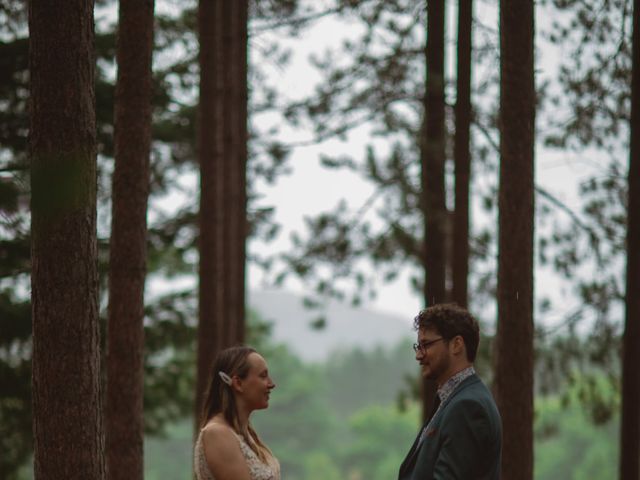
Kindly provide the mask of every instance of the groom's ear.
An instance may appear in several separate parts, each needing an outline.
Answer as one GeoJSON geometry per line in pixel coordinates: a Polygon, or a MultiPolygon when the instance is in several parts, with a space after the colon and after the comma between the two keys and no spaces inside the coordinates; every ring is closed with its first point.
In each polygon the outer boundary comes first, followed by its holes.
{"type": "Polygon", "coordinates": [[[453,352],[456,355],[461,355],[461,354],[466,356],[466,345],[465,345],[463,337],[459,335],[457,335],[450,342],[452,346],[453,352]]]}

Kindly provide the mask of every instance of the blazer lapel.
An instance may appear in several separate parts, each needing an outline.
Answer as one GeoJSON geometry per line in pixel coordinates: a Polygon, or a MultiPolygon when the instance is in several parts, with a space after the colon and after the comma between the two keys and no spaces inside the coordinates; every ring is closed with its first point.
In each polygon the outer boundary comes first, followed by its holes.
{"type": "MultiPolygon", "coordinates": [[[[430,417],[420,430],[410,450],[401,465],[399,471],[399,479],[401,479],[403,475],[413,464],[418,451],[422,443],[420,440],[423,432],[436,412],[438,405],[435,405],[430,417]]],[[[479,381],[478,376],[474,374],[462,382],[447,399],[442,405],[438,416],[440,416],[451,399],[465,386],[475,383],[479,381]]],[[[439,397],[437,397],[438,403],[439,404],[439,397]]]]}
{"type": "Polygon", "coordinates": [[[411,465],[417,452],[420,438],[426,424],[419,431],[414,442],[413,442],[412,446],[401,465],[399,471],[399,477],[400,479],[405,472],[411,465]]]}

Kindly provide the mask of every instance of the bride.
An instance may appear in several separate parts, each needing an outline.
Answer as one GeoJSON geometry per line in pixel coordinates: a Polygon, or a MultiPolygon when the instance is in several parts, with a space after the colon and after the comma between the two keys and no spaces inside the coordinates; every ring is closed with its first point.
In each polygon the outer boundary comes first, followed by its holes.
{"type": "Polygon", "coordinates": [[[200,431],[196,441],[194,453],[194,467],[197,480],[280,480],[280,468],[279,463],[267,446],[263,443],[249,422],[250,414],[255,410],[268,408],[270,391],[276,386],[269,375],[266,360],[251,347],[239,346],[229,348],[220,352],[215,361],[207,397],[204,406],[200,431]]]}

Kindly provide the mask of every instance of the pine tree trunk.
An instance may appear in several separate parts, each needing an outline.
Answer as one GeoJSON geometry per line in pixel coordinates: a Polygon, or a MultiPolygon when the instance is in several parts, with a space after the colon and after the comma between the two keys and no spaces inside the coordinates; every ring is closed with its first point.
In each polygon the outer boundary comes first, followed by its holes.
{"type": "Polygon", "coordinates": [[[107,477],[113,480],[143,479],[143,346],[144,289],[146,272],[146,218],[149,187],[149,161],[151,134],[151,104],[152,80],[151,69],[153,38],[153,0],[120,0],[117,45],[118,73],[115,102],[115,165],[112,196],[112,229],[110,246],[107,357],[107,389],[105,414],[107,477]]]}
{"type": "Polygon", "coordinates": [[[625,328],[623,339],[621,442],[620,473],[620,480],[640,480],[640,371],[638,367],[640,363],[640,294],[640,252],[637,248],[640,244],[640,8],[634,3],[633,15],[632,86],[631,101],[630,154],[628,180],[628,208],[626,295],[626,305],[625,328]]]}
{"type": "MultiPolygon", "coordinates": [[[[445,95],[444,59],[445,0],[427,0],[426,88],[424,102],[424,118],[421,139],[421,177],[423,197],[423,209],[425,222],[424,251],[424,269],[425,273],[424,292],[425,307],[445,301],[445,279],[446,271],[445,248],[445,238],[447,215],[445,196],[445,95]]],[[[435,385],[430,381],[424,381],[423,386],[423,417],[427,416],[431,409],[435,392],[435,385]]]]}
{"type": "Polygon", "coordinates": [[[197,419],[200,415],[203,395],[214,357],[220,349],[243,341],[245,320],[245,245],[247,233],[246,204],[247,118],[247,40],[248,2],[244,0],[201,0],[199,8],[200,62],[201,74],[198,137],[198,152],[201,168],[199,306],[197,385],[195,408],[197,419]]]}
{"type": "Polygon", "coordinates": [[[101,407],[96,224],[96,139],[93,42],[94,38],[93,2],[82,0],[30,0],[29,5],[29,57],[31,96],[30,155],[31,166],[33,365],[32,383],[35,479],[104,479],[105,471],[103,458],[104,442],[101,407]]]}
{"type": "Polygon", "coordinates": [[[503,421],[503,455],[502,478],[509,479],[529,480],[533,478],[533,262],[534,214],[534,158],[535,98],[533,61],[534,43],[534,3],[511,0],[500,0],[501,96],[500,101],[501,145],[499,212],[498,295],[498,323],[497,327],[495,392],[503,421]]]}
{"type": "Polygon", "coordinates": [[[472,0],[458,0],[458,7],[457,78],[457,96],[455,108],[455,136],[454,151],[455,173],[455,206],[453,232],[453,251],[451,256],[452,268],[452,300],[458,304],[466,307],[468,302],[469,242],[469,208],[470,160],[471,84],[472,18],[472,0]]]}
{"type": "Polygon", "coordinates": [[[248,37],[248,0],[229,0],[224,4],[227,10],[228,26],[227,38],[228,48],[224,48],[227,79],[225,89],[228,93],[225,97],[225,140],[225,155],[227,159],[228,176],[227,188],[223,209],[229,213],[229,221],[223,231],[226,235],[226,257],[228,264],[228,284],[232,287],[227,291],[226,307],[222,318],[231,319],[226,330],[226,343],[224,347],[244,341],[245,335],[245,284],[246,240],[248,232],[246,180],[248,134],[247,129],[248,105],[248,90],[247,77],[248,59],[247,55],[248,37]]]}

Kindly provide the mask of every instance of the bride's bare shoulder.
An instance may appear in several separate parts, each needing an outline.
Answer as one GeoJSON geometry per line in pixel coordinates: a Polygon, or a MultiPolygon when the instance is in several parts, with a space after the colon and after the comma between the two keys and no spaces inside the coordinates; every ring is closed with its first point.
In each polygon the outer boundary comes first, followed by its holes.
{"type": "Polygon", "coordinates": [[[208,423],[203,427],[201,437],[206,460],[210,470],[216,479],[249,479],[249,471],[242,453],[238,438],[232,428],[225,423],[213,421],[208,423]]]}
{"type": "Polygon", "coordinates": [[[202,435],[203,441],[206,445],[210,443],[225,443],[229,442],[236,445],[238,443],[236,434],[228,424],[218,421],[209,421],[202,429],[202,435]]]}

